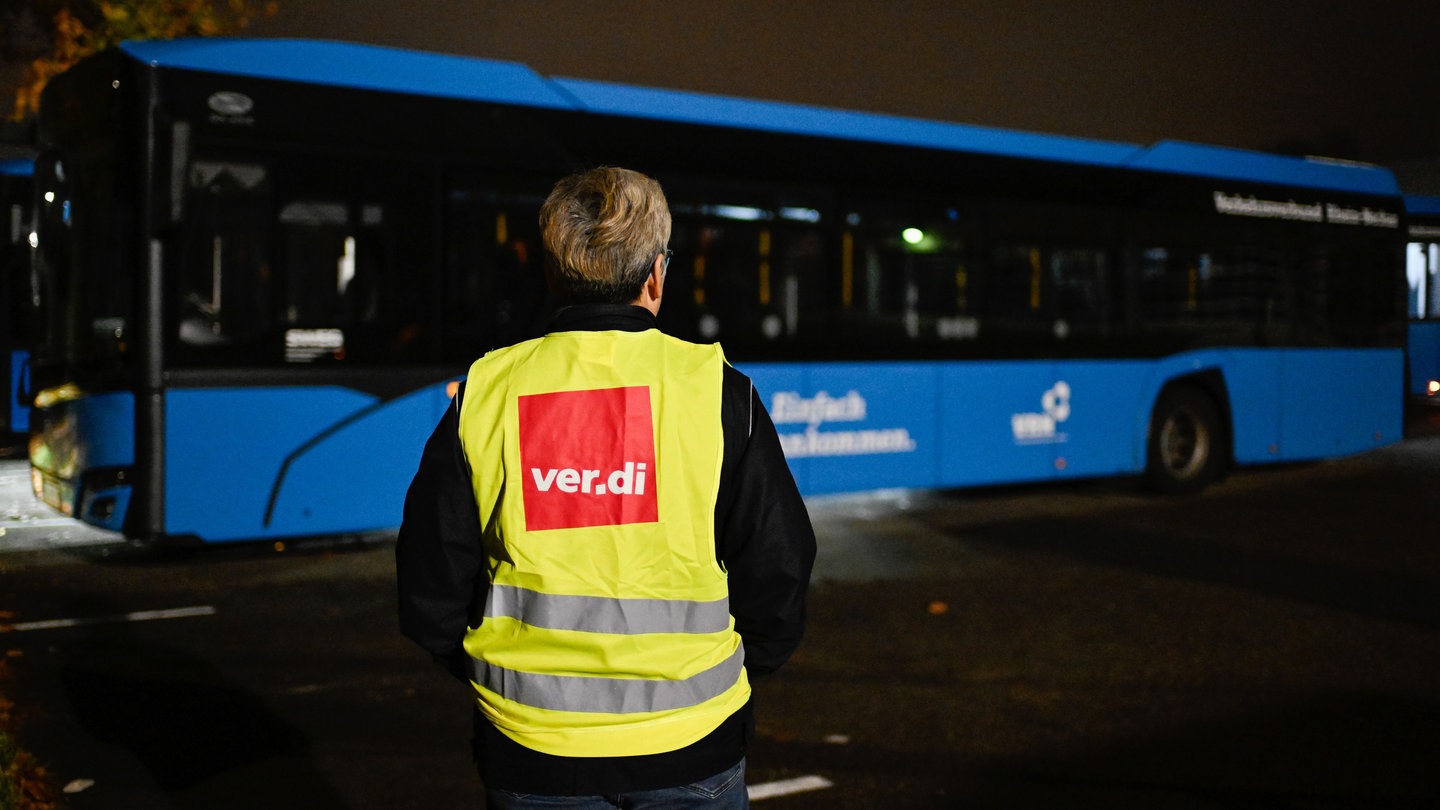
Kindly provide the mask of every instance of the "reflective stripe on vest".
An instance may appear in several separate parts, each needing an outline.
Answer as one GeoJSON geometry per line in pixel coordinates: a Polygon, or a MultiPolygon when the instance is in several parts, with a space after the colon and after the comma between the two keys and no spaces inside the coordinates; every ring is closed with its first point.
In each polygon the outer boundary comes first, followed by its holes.
{"type": "Polygon", "coordinates": [[[615,599],[599,597],[547,594],[524,588],[497,584],[491,587],[484,614],[485,618],[508,617],[532,626],[614,634],[673,633],[701,634],[725,632],[729,626],[728,598],[709,602],[650,599],[615,599]]]}
{"type": "Polygon", "coordinates": [[[626,714],[665,711],[698,705],[722,694],[735,685],[743,667],[744,652],[742,647],[719,664],[684,680],[659,680],[552,675],[516,671],[472,659],[474,678],[476,682],[509,700],[552,711],[595,712],[626,714]]]}

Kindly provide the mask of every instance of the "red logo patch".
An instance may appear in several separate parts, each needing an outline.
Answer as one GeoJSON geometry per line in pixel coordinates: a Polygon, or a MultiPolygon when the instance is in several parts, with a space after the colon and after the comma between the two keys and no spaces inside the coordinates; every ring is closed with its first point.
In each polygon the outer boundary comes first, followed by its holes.
{"type": "Polygon", "coordinates": [[[518,408],[523,500],[528,531],[651,522],[658,520],[656,491],[654,436],[648,386],[561,392],[519,397],[518,408]]]}

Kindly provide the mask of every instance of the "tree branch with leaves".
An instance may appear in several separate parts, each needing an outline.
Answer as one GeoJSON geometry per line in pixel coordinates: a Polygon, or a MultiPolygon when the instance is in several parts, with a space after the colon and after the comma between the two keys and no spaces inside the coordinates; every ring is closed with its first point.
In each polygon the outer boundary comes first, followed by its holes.
{"type": "Polygon", "coordinates": [[[26,79],[15,95],[14,118],[19,120],[38,113],[41,91],[50,80],[86,57],[127,40],[164,39],[234,35],[242,31],[255,19],[274,16],[279,8],[275,0],[104,0],[75,0],[61,4],[51,18],[53,29],[53,44],[50,50],[31,60],[26,79]]]}

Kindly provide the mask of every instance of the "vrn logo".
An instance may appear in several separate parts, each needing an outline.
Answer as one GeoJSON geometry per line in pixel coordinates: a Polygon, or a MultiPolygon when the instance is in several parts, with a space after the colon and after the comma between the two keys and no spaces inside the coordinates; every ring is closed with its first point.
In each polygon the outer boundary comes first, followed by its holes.
{"type": "Polygon", "coordinates": [[[1067,435],[1057,429],[1059,425],[1067,420],[1070,414],[1071,388],[1065,381],[1058,381],[1041,396],[1042,411],[1037,413],[1017,413],[1011,415],[1012,433],[1017,444],[1061,443],[1067,440],[1067,435]]]}
{"type": "Polygon", "coordinates": [[[659,518],[654,478],[655,454],[649,387],[636,386],[521,396],[518,401],[520,460],[524,471],[521,482],[526,528],[531,531],[654,522],[659,518]]]}

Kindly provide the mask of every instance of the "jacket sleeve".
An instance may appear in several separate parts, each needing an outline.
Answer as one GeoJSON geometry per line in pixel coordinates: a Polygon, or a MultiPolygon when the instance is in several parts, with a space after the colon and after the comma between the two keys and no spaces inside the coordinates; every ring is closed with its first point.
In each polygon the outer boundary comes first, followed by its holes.
{"type": "Polygon", "coordinates": [[[402,633],[431,653],[435,660],[460,678],[469,679],[465,653],[461,645],[476,599],[484,597],[484,559],[479,518],[468,465],[459,438],[459,408],[463,386],[425,445],[418,470],[408,490],[395,551],[397,576],[399,625],[402,633]]]}
{"type": "Polygon", "coordinates": [[[803,637],[806,616],[805,602],[816,550],[815,538],[807,511],[784,456],[774,425],[749,379],[727,365],[721,414],[726,446],[716,512],[718,557],[728,573],[731,611],[744,645],[746,670],[755,677],[778,669],[793,653],[803,637]]]}

